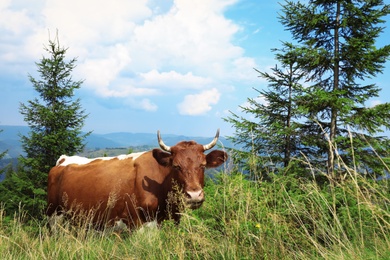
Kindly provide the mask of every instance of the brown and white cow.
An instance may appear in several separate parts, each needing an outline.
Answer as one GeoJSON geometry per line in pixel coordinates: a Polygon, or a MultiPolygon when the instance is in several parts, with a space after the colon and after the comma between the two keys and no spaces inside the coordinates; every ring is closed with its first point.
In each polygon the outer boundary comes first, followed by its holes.
{"type": "Polygon", "coordinates": [[[176,221],[180,220],[179,207],[175,202],[168,202],[169,198],[179,191],[188,206],[193,209],[199,208],[205,200],[204,188],[204,176],[205,168],[216,168],[226,161],[228,156],[224,151],[215,150],[207,154],[203,153],[213,147],[217,142],[219,135],[219,128],[215,137],[208,145],[202,145],[192,141],[183,141],[171,147],[164,144],[158,131],[158,142],[162,150],[154,149],[150,151],[112,157],[104,157],[91,159],[75,156],[69,157],[64,155],[59,158],[55,167],[49,172],[48,181],[48,215],[59,214],[66,212],[76,213],[94,211],[94,217],[93,222],[98,225],[112,224],[116,221],[122,221],[129,227],[139,226],[146,222],[156,220],[160,222],[171,217],[176,221]]]}

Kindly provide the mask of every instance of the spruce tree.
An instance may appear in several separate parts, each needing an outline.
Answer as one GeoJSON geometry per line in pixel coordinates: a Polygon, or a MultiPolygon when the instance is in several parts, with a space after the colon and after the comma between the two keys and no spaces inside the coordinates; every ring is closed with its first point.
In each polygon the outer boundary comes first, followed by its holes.
{"type": "MultiPolygon", "coordinates": [[[[5,151],[0,152],[0,160],[7,154],[7,150],[5,151]]],[[[1,168],[3,169],[0,169],[0,177],[2,175],[5,170],[5,168],[1,168]]],[[[1,133],[1,132],[4,130],[0,129],[0,135],[1,133]]]]}
{"type": "Polygon", "coordinates": [[[240,166],[252,173],[260,173],[261,177],[267,177],[270,165],[276,166],[276,169],[283,168],[288,166],[292,157],[300,156],[300,153],[307,148],[300,145],[302,137],[300,133],[301,125],[300,119],[302,116],[299,111],[297,106],[297,102],[302,92],[302,83],[305,78],[305,73],[297,66],[297,62],[299,55],[290,43],[284,43],[283,49],[273,49],[276,53],[276,59],[280,64],[271,69],[272,73],[257,71],[261,77],[267,80],[269,84],[267,90],[259,90],[255,89],[261,99],[255,98],[247,98],[247,105],[239,107],[244,113],[250,115],[249,117],[241,116],[231,112],[231,116],[225,119],[235,127],[236,131],[235,136],[230,138],[235,144],[243,146],[243,150],[233,150],[235,162],[242,165],[240,166]]]}
{"type": "Polygon", "coordinates": [[[65,56],[67,49],[60,46],[58,40],[54,41],[49,40],[49,45],[44,48],[50,57],[44,57],[37,63],[39,78],[37,79],[29,75],[29,79],[39,96],[20,105],[20,111],[31,130],[27,136],[20,136],[25,155],[19,158],[19,168],[9,181],[13,183],[12,187],[8,187],[8,192],[20,195],[18,200],[8,203],[11,210],[17,210],[17,203],[21,203],[31,216],[38,217],[42,214],[46,206],[46,190],[48,173],[62,154],[72,155],[82,151],[84,147],[83,139],[90,133],[82,133],[81,129],[87,116],[81,106],[80,99],[74,99],[74,91],[80,88],[82,81],[73,81],[71,74],[76,65],[76,59],[66,60],[65,56]]]}
{"type": "Polygon", "coordinates": [[[306,144],[317,149],[319,156],[323,156],[326,162],[325,171],[331,176],[339,178],[345,169],[344,163],[350,166],[355,165],[358,171],[375,174],[383,174],[385,166],[380,158],[388,156],[389,146],[389,139],[380,135],[381,131],[390,127],[390,103],[369,107],[366,102],[372,98],[378,97],[380,89],[372,80],[377,74],[382,72],[384,64],[390,55],[390,44],[378,48],[374,43],[383,30],[384,17],[390,13],[390,5],[384,4],[382,0],[311,0],[306,3],[287,1],[283,6],[283,13],[280,18],[281,23],[292,33],[293,39],[297,41],[296,48],[302,55],[299,62],[301,68],[307,72],[310,86],[306,90],[306,95],[300,102],[302,108],[307,114],[307,131],[310,138],[306,144]]]}

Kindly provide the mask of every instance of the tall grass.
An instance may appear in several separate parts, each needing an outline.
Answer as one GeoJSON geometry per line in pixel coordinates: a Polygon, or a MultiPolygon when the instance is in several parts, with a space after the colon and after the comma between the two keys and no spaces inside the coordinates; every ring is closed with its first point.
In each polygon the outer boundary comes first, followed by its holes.
{"type": "Polygon", "coordinates": [[[194,211],[185,210],[182,215],[181,223],[177,225],[170,221],[166,221],[158,228],[145,226],[137,230],[118,233],[107,230],[99,231],[85,227],[76,227],[66,222],[58,225],[55,232],[50,233],[45,221],[38,223],[25,223],[25,213],[22,209],[18,215],[10,216],[0,208],[0,254],[3,259],[390,259],[390,187],[388,181],[374,181],[365,179],[351,171],[349,178],[340,183],[332,185],[319,185],[313,181],[297,177],[292,171],[273,177],[271,182],[247,181],[242,174],[232,171],[218,174],[216,178],[208,180],[205,189],[206,201],[200,209],[194,211]]]}

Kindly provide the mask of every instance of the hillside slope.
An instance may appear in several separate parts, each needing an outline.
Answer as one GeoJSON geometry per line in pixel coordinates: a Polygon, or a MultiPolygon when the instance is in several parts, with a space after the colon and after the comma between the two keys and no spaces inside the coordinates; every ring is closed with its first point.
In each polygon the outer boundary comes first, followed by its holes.
{"type": "MultiPolygon", "coordinates": [[[[157,134],[145,133],[139,133],[117,132],[118,133],[98,134],[92,134],[86,138],[86,150],[95,150],[107,148],[123,148],[145,146],[158,147],[157,138],[157,134]]],[[[4,130],[0,134],[0,152],[7,150],[7,154],[4,159],[17,158],[23,151],[20,141],[20,135],[28,135],[29,131],[29,127],[25,126],[14,126],[0,125],[0,129],[4,130]]],[[[193,140],[201,144],[205,144],[211,141],[213,137],[189,137],[181,135],[164,134],[162,135],[164,142],[168,145],[174,145],[180,141],[187,140],[193,140]]],[[[223,137],[220,137],[218,144],[227,147],[232,147],[231,143],[223,137]]]]}

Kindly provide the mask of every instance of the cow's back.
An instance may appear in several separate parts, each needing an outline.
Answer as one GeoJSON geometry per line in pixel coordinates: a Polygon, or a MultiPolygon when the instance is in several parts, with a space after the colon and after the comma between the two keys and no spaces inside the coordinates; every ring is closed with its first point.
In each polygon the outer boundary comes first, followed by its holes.
{"type": "Polygon", "coordinates": [[[117,219],[131,219],[133,215],[137,215],[134,208],[130,206],[135,200],[135,180],[137,176],[133,158],[119,159],[115,157],[109,160],[98,159],[84,164],[65,164],[65,166],[60,164],[52,168],[49,174],[48,181],[48,215],[52,215],[56,210],[63,211],[83,211],[87,212],[93,209],[97,211],[95,216],[112,220],[117,219]]]}

